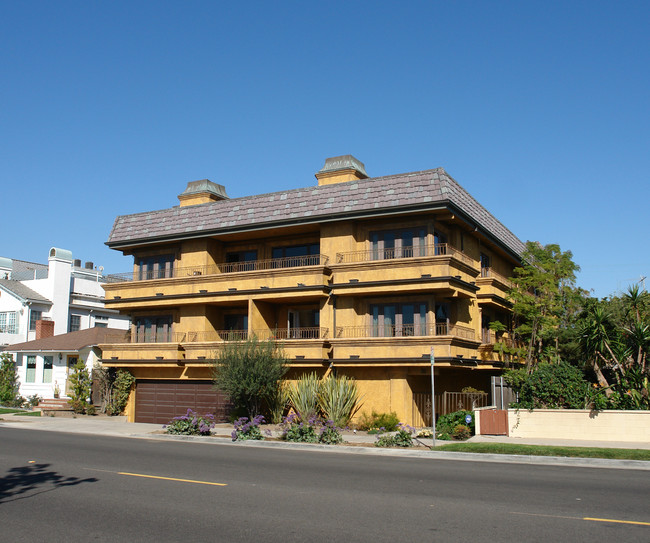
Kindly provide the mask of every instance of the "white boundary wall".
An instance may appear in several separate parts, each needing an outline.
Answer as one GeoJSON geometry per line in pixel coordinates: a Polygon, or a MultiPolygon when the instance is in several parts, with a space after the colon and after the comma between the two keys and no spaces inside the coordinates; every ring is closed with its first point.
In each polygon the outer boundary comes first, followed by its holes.
{"type": "Polygon", "coordinates": [[[650,411],[603,411],[552,409],[537,409],[533,411],[508,409],[509,437],[532,438],[546,438],[607,441],[650,442],[650,411]]]}

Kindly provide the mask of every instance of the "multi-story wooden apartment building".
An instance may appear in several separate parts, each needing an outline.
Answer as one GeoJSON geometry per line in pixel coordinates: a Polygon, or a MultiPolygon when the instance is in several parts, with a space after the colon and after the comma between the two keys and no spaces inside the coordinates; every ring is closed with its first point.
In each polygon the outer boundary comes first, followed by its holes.
{"type": "Polygon", "coordinates": [[[214,410],[222,400],[212,388],[209,360],[225,341],[255,335],[262,339],[272,338],[280,343],[291,364],[289,379],[313,370],[321,374],[331,371],[355,377],[364,396],[364,411],[396,412],[404,423],[423,423],[424,404],[431,394],[430,355],[432,347],[435,357],[436,394],[469,386],[488,391],[491,376],[501,372],[488,324],[494,320],[509,322],[508,279],[525,246],[441,168],[369,179],[362,163],[350,155],[328,159],[316,176],[319,185],[294,190],[229,199],[223,186],[204,180],[189,183],[174,208],[117,217],[107,245],[134,257],[133,271],[113,278],[105,285],[107,306],[128,314],[133,324],[128,342],[103,346],[103,365],[129,369],[138,380],[129,407],[130,420],[165,422],[188,407],[214,410]]]}

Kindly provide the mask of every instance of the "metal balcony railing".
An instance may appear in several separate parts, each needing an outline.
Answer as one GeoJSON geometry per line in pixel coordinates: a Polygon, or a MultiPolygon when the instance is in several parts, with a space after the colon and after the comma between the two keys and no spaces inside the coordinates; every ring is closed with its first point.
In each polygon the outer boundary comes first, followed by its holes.
{"type": "Polygon", "coordinates": [[[501,274],[497,272],[491,267],[481,267],[481,273],[480,278],[494,278],[498,280],[505,285],[512,288],[512,281],[508,278],[501,274]]]}
{"type": "Polygon", "coordinates": [[[250,261],[221,263],[213,265],[182,267],[176,267],[172,269],[148,270],[135,270],[131,272],[107,275],[104,283],[114,283],[164,279],[171,278],[180,278],[254,271],[275,270],[280,269],[313,266],[324,266],[328,264],[329,257],[319,254],[250,261]]]}
{"type": "Polygon", "coordinates": [[[337,253],[336,258],[336,263],[353,263],[377,261],[393,259],[406,259],[422,257],[450,256],[459,260],[469,265],[476,266],[477,262],[469,256],[447,243],[440,244],[398,247],[381,249],[377,248],[369,250],[337,253]]]}
{"type": "Polygon", "coordinates": [[[403,325],[379,325],[336,327],[336,338],[358,338],[381,337],[410,337],[433,336],[451,336],[474,340],[475,336],[474,330],[467,327],[456,325],[449,325],[445,323],[437,323],[433,325],[420,324],[418,325],[413,324],[403,325]]]}
{"type": "Polygon", "coordinates": [[[261,340],[327,339],[330,330],[326,327],[300,327],[296,328],[272,330],[266,329],[254,330],[250,333],[246,330],[193,331],[168,333],[150,333],[126,334],[126,341],[134,343],[189,343],[212,342],[239,341],[246,340],[250,335],[254,335],[261,340]]]}

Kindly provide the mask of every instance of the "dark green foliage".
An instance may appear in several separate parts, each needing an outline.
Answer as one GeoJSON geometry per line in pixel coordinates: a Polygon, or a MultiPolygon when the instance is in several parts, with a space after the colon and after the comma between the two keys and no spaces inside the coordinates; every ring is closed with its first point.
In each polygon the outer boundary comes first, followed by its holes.
{"type": "Polygon", "coordinates": [[[405,448],[413,446],[413,441],[412,436],[413,432],[413,428],[409,426],[400,424],[397,431],[393,434],[382,434],[378,436],[375,446],[380,447],[401,447],[405,448]]]}
{"type": "Polygon", "coordinates": [[[554,408],[585,409],[589,393],[589,384],[580,370],[564,362],[555,364],[545,363],[539,364],[531,374],[523,369],[507,371],[504,375],[505,381],[519,394],[519,402],[513,406],[526,409],[554,408]]]}
{"type": "Polygon", "coordinates": [[[80,357],[69,376],[70,388],[70,400],[67,401],[75,413],[84,414],[90,405],[88,401],[91,391],[91,379],[90,374],[86,368],[85,363],[80,357]]]}
{"type": "Polygon", "coordinates": [[[442,415],[438,419],[436,425],[436,437],[440,439],[446,439],[446,440],[454,438],[455,429],[460,425],[468,428],[469,434],[467,437],[471,437],[475,432],[475,427],[474,414],[472,411],[462,410],[442,415]],[[468,414],[473,418],[469,424],[466,423],[466,418],[468,414]]]}
{"type": "Polygon", "coordinates": [[[216,387],[228,395],[236,408],[242,408],[251,420],[260,413],[262,402],[271,403],[277,395],[277,390],[288,368],[286,358],[272,341],[260,341],[254,336],[244,341],[228,341],[224,345],[213,362],[213,377],[216,387]]]}
{"type": "Polygon", "coordinates": [[[118,415],[123,412],[127,404],[133,384],[135,383],[135,378],[132,374],[125,370],[117,370],[113,384],[111,399],[106,412],[112,415],[118,415]]]}
{"type": "Polygon", "coordinates": [[[0,404],[13,407],[19,399],[18,391],[19,389],[19,382],[13,358],[9,353],[2,353],[0,356],[0,404]]]}

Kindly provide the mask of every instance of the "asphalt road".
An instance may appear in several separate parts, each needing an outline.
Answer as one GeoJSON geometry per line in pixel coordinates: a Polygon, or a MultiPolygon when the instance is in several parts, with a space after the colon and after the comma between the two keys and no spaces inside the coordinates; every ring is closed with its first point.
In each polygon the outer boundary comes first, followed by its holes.
{"type": "Polygon", "coordinates": [[[489,542],[609,541],[650,542],[650,474],[646,471],[558,467],[359,455],[174,441],[120,438],[1,428],[0,437],[0,542],[31,541],[247,541],[278,542],[301,541],[454,541],[489,542]]]}

